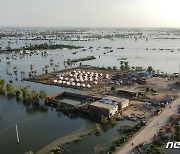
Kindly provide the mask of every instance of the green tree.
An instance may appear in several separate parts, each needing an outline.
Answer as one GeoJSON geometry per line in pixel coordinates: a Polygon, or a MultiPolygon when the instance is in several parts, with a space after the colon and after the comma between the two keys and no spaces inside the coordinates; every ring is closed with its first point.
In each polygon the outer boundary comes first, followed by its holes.
{"type": "Polygon", "coordinates": [[[15,90],[16,97],[19,98],[21,93],[21,90],[15,90]]]}
{"type": "Polygon", "coordinates": [[[29,103],[31,99],[30,94],[28,88],[29,87],[24,87],[26,88],[22,88],[23,101],[27,103],[28,102],[29,103]]]}
{"type": "Polygon", "coordinates": [[[14,86],[10,83],[9,82],[6,86],[7,93],[10,95],[15,95],[15,90],[14,86]]]}
{"type": "Polygon", "coordinates": [[[42,90],[39,92],[39,97],[42,101],[44,99],[45,101],[48,97],[48,95],[46,91],[42,90]]]}
{"type": "Polygon", "coordinates": [[[114,118],[110,118],[109,123],[111,126],[115,126],[117,122],[114,118]]]}
{"type": "Polygon", "coordinates": [[[96,132],[98,132],[99,133],[101,129],[100,123],[99,125],[97,122],[96,127],[96,132]]]}
{"type": "Polygon", "coordinates": [[[153,71],[153,70],[152,66],[150,66],[147,68],[147,72],[152,73],[153,71]]]}
{"type": "Polygon", "coordinates": [[[107,117],[102,116],[100,121],[101,121],[102,124],[107,124],[108,122],[108,121],[107,117]]]}
{"type": "Polygon", "coordinates": [[[37,90],[33,90],[31,93],[31,98],[33,103],[38,103],[39,101],[39,92],[37,90]]]}
{"type": "Polygon", "coordinates": [[[5,81],[4,80],[0,80],[0,92],[4,92],[5,90],[5,81]]]}
{"type": "Polygon", "coordinates": [[[26,152],[24,153],[26,154],[34,154],[34,152],[30,151],[26,152]]]}

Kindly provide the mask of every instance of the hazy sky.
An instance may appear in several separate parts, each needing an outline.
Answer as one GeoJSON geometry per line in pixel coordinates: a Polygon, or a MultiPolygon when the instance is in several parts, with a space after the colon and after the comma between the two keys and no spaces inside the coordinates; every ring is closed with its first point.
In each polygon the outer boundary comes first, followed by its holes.
{"type": "Polygon", "coordinates": [[[57,26],[79,27],[77,26],[86,27],[149,27],[180,27],[180,0],[0,0],[0,26],[54,26],[59,27],[57,26]]]}

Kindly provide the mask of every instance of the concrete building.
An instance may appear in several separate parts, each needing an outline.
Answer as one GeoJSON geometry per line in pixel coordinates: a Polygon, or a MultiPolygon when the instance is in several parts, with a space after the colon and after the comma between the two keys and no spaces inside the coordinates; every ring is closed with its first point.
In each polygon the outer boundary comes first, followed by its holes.
{"type": "Polygon", "coordinates": [[[95,102],[94,102],[89,105],[89,109],[94,113],[92,114],[98,115],[96,116],[101,117],[102,115],[109,118],[113,116],[114,114],[118,112],[118,105],[113,105],[107,104],[97,101],[95,102]]]}
{"type": "Polygon", "coordinates": [[[127,98],[131,97],[129,98],[136,97],[137,96],[137,92],[133,90],[129,90],[125,89],[127,90],[121,89],[119,89],[118,92],[119,95],[125,97],[129,97],[127,98]]]}
{"type": "Polygon", "coordinates": [[[116,101],[118,105],[118,109],[121,110],[129,106],[129,99],[122,98],[118,97],[110,96],[108,96],[104,98],[114,101],[116,101]]]}

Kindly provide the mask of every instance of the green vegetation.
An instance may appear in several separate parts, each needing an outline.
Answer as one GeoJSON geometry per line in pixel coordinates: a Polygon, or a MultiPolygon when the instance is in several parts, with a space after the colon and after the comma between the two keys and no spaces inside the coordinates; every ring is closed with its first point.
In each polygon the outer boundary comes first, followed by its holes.
{"type": "Polygon", "coordinates": [[[48,96],[46,91],[42,90],[39,92],[39,98],[42,99],[46,100],[48,96]]]}
{"type": "MultiPolygon", "coordinates": [[[[143,145],[139,145],[139,147],[143,150],[145,150],[147,154],[159,154],[164,153],[163,150],[163,146],[165,146],[168,141],[179,141],[180,139],[180,127],[179,123],[180,117],[176,118],[178,119],[174,119],[170,118],[169,122],[167,123],[168,125],[167,126],[169,127],[162,127],[157,135],[155,135],[153,141],[151,143],[143,145]]],[[[136,149],[134,149],[133,152],[136,153],[136,149]]]]}
{"type": "Polygon", "coordinates": [[[157,93],[157,90],[156,90],[152,88],[148,87],[144,90],[140,90],[137,94],[137,96],[141,98],[144,97],[149,93],[154,94],[152,93],[157,93]]]}
{"type": "Polygon", "coordinates": [[[131,135],[135,132],[139,131],[141,129],[142,125],[143,124],[139,123],[137,124],[133,127],[127,125],[123,126],[122,126],[118,129],[120,133],[125,133],[123,134],[131,135]]]}
{"type": "Polygon", "coordinates": [[[76,49],[85,48],[81,46],[68,45],[58,44],[49,44],[45,43],[43,44],[38,44],[32,45],[32,44],[28,46],[24,46],[20,48],[12,48],[14,49],[10,48],[10,47],[3,50],[1,48],[1,53],[2,51],[9,52],[15,51],[17,53],[21,51],[23,51],[24,54],[25,52],[25,50],[33,51],[36,50],[47,50],[62,49],[66,49],[64,48],[72,50],[72,49],[76,49]]]}
{"type": "Polygon", "coordinates": [[[0,80],[0,93],[4,93],[5,89],[5,80],[0,80]]]}
{"type": "Polygon", "coordinates": [[[100,124],[96,124],[96,132],[99,133],[100,133],[101,129],[101,128],[100,124]]]}
{"type": "Polygon", "coordinates": [[[150,66],[147,68],[147,72],[152,73],[153,73],[153,69],[152,66],[150,66]]]}
{"type": "Polygon", "coordinates": [[[76,59],[71,59],[73,60],[69,59],[65,62],[69,65],[71,65],[71,64],[83,61],[87,61],[96,59],[96,57],[94,56],[87,56],[87,57],[76,59]]]}
{"type": "Polygon", "coordinates": [[[180,124],[176,123],[174,126],[174,132],[175,130],[174,136],[174,140],[179,141],[180,141],[180,124]]]}
{"type": "Polygon", "coordinates": [[[7,93],[8,96],[16,96],[17,100],[18,98],[19,100],[22,93],[23,102],[25,103],[38,104],[39,101],[42,100],[46,100],[48,96],[46,91],[42,90],[39,93],[37,90],[33,90],[30,94],[28,87],[27,87],[22,88],[21,86],[19,90],[14,88],[13,84],[11,83],[7,83],[6,85],[4,80],[0,80],[0,90],[1,94],[3,93],[7,93]]]}
{"type": "Polygon", "coordinates": [[[120,61],[120,69],[123,73],[123,71],[128,71],[130,68],[129,63],[125,61],[124,63],[124,61],[120,61]]]}
{"type": "Polygon", "coordinates": [[[61,153],[61,149],[60,146],[58,146],[53,148],[52,148],[50,152],[48,153],[51,154],[60,154],[61,153]]]}
{"type": "Polygon", "coordinates": [[[107,117],[103,117],[103,115],[100,121],[102,125],[104,125],[108,123],[108,121],[107,117]]]}
{"type": "Polygon", "coordinates": [[[17,93],[15,93],[15,89],[13,85],[10,83],[9,82],[6,86],[6,90],[8,94],[9,95],[13,96],[17,93]]]}
{"type": "Polygon", "coordinates": [[[109,121],[107,117],[102,116],[100,120],[100,123],[97,123],[96,126],[96,136],[99,136],[100,134],[100,132],[101,130],[106,131],[111,128],[115,126],[117,123],[117,122],[114,118],[110,118],[109,121]]]}
{"type": "Polygon", "coordinates": [[[124,142],[128,140],[128,136],[126,135],[123,136],[119,139],[113,142],[111,146],[107,149],[106,153],[111,153],[115,152],[116,149],[121,146],[124,142]]]}
{"type": "Polygon", "coordinates": [[[24,153],[26,154],[34,154],[34,152],[30,151],[26,152],[24,153]]]}
{"type": "Polygon", "coordinates": [[[141,129],[143,125],[140,123],[136,124],[136,125],[132,127],[127,125],[122,126],[117,130],[121,133],[124,134],[121,138],[113,142],[109,148],[108,148],[106,152],[108,153],[112,153],[118,148],[125,142],[128,141],[128,140],[133,134],[141,129]]]}

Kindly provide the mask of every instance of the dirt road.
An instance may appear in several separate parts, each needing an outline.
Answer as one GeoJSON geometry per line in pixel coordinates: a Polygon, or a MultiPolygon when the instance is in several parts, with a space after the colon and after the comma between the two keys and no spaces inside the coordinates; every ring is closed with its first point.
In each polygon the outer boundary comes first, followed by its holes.
{"type": "Polygon", "coordinates": [[[146,142],[153,138],[154,134],[157,134],[162,126],[166,124],[170,117],[172,115],[176,113],[179,105],[180,105],[180,98],[176,100],[171,104],[171,108],[168,107],[164,109],[164,111],[159,115],[153,119],[151,123],[150,123],[138,134],[131,140],[116,152],[118,154],[130,154],[133,148],[138,145],[142,143],[146,142]],[[134,144],[132,147],[132,143],[134,144]]]}

